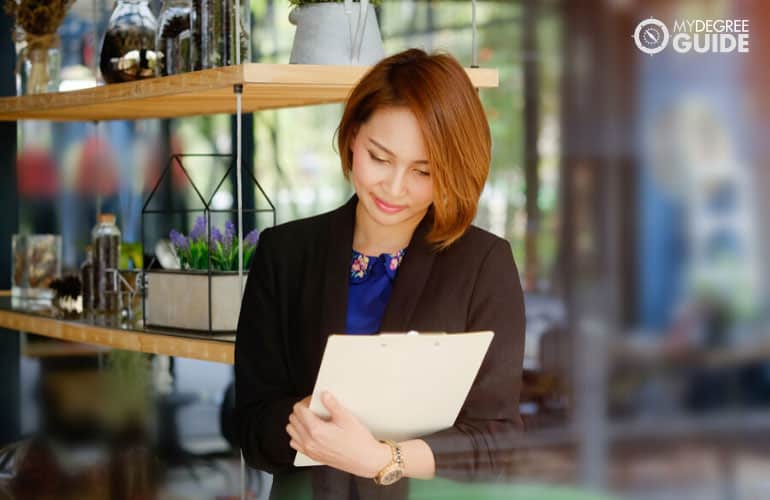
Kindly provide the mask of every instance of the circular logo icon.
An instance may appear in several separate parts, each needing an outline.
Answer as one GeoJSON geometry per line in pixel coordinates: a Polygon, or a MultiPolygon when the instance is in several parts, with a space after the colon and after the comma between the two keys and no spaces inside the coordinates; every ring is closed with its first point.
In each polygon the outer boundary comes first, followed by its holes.
{"type": "Polygon", "coordinates": [[[667,46],[669,39],[669,33],[667,28],[664,23],[657,19],[651,18],[641,21],[636,27],[633,37],[636,45],[639,50],[650,55],[659,53],[667,46]]]}

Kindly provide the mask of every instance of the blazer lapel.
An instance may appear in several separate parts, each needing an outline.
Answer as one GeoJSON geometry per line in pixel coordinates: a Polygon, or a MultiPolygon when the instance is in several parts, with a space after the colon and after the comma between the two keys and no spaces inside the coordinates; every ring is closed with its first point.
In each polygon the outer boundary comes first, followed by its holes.
{"type": "Polygon", "coordinates": [[[319,330],[319,346],[317,364],[320,368],[321,357],[324,350],[327,337],[331,334],[344,332],[346,324],[349,272],[350,268],[357,198],[355,194],[346,204],[332,214],[330,222],[327,247],[323,272],[323,295],[320,299],[321,305],[321,318],[319,330]]]}
{"type": "Polygon", "coordinates": [[[410,323],[418,301],[421,296],[431,270],[436,255],[426,237],[432,226],[433,216],[431,208],[419,224],[413,235],[394,281],[389,302],[384,314],[380,330],[382,332],[400,332],[406,330],[410,323]]]}

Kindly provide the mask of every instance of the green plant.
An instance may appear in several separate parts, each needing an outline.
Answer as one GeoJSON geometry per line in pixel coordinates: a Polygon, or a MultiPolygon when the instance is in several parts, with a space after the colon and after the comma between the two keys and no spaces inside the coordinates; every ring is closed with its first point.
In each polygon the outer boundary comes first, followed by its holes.
{"type": "MultiPolygon", "coordinates": [[[[332,2],[341,3],[345,0],[289,0],[290,3],[294,5],[300,5],[320,3],[330,3],[332,2]]],[[[382,4],[383,0],[370,0],[371,4],[376,7],[382,4]]]]}

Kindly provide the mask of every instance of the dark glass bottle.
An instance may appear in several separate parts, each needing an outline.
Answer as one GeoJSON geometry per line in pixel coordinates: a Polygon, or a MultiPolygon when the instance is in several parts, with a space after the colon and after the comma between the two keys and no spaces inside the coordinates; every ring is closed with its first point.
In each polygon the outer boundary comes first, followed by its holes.
{"type": "Polygon", "coordinates": [[[95,299],[95,279],[92,247],[89,244],[86,248],[86,257],[80,268],[82,287],[82,299],[83,311],[93,311],[95,308],[94,297],[95,299]]]}
{"type": "Polygon", "coordinates": [[[106,213],[99,216],[97,225],[93,229],[92,235],[94,250],[95,299],[97,311],[107,313],[115,313],[120,311],[120,284],[118,275],[121,239],[121,233],[115,223],[115,215],[106,213]]]}

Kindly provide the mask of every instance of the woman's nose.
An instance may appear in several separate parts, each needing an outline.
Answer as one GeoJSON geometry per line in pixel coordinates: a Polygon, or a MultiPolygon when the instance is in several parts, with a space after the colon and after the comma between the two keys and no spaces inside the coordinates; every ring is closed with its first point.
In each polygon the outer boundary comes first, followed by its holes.
{"type": "Polygon", "coordinates": [[[406,169],[396,167],[392,169],[389,178],[385,182],[388,191],[391,196],[396,197],[400,196],[404,193],[406,185],[406,169]]]}

